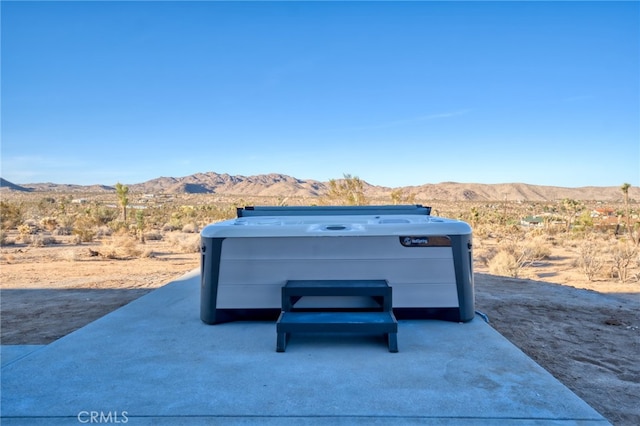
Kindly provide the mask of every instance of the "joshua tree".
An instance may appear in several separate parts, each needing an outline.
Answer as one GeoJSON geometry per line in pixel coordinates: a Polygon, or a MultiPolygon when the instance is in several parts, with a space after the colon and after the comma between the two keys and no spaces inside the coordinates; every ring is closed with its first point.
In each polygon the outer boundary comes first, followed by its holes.
{"type": "Polygon", "coordinates": [[[628,183],[624,183],[620,188],[623,193],[624,198],[625,212],[625,222],[630,238],[637,246],[640,242],[640,238],[634,238],[634,230],[631,224],[629,204],[629,188],[632,186],[628,183]]]}
{"type": "Polygon", "coordinates": [[[115,186],[116,192],[118,199],[119,203],[123,210],[123,221],[126,222],[127,218],[127,208],[129,200],[128,199],[128,194],[129,190],[128,186],[125,186],[118,182],[115,186]]]}
{"type": "Polygon", "coordinates": [[[582,211],[584,207],[582,203],[576,200],[566,198],[562,200],[563,207],[567,215],[567,227],[566,229],[568,233],[571,229],[574,219],[580,211],[582,211]]]}
{"type": "Polygon", "coordinates": [[[144,215],[142,210],[137,210],[136,213],[136,229],[138,236],[139,234],[140,241],[141,243],[145,243],[144,231],[146,225],[144,215]]]}
{"type": "Polygon", "coordinates": [[[330,201],[336,201],[342,204],[351,205],[365,205],[367,202],[364,193],[364,184],[362,180],[356,176],[352,176],[349,174],[344,174],[342,179],[338,181],[334,179],[329,180],[329,189],[327,196],[330,201]]]}
{"type": "Polygon", "coordinates": [[[393,204],[395,205],[405,203],[409,204],[413,204],[415,200],[415,194],[411,193],[405,193],[405,190],[402,188],[397,188],[392,191],[390,195],[393,204]]]}
{"type": "Polygon", "coordinates": [[[400,188],[398,189],[396,189],[391,192],[390,196],[394,205],[400,204],[401,203],[403,194],[403,190],[400,188]]]}
{"type": "Polygon", "coordinates": [[[623,193],[624,199],[624,203],[627,215],[628,217],[628,212],[629,206],[628,208],[629,199],[629,195],[628,193],[631,186],[629,183],[623,183],[622,187],[621,185],[621,190],[623,193]]]}

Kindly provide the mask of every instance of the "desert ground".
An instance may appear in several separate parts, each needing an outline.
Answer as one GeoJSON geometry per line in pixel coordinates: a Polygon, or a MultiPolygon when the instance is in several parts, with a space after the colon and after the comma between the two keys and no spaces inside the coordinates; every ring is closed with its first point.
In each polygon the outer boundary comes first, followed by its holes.
{"type": "MultiPolygon", "coordinates": [[[[529,266],[519,279],[491,275],[481,261],[475,263],[476,309],[487,315],[491,325],[615,425],[639,425],[640,420],[640,284],[637,279],[624,283],[613,280],[588,281],[574,269],[564,248],[556,247],[546,260],[529,266]]],[[[63,242],[42,247],[17,244],[2,247],[0,251],[1,341],[3,345],[34,344],[47,344],[198,267],[199,257],[196,252],[184,252],[160,239],[143,244],[144,257],[107,257],[96,255],[101,243],[67,244],[63,242]]]]}

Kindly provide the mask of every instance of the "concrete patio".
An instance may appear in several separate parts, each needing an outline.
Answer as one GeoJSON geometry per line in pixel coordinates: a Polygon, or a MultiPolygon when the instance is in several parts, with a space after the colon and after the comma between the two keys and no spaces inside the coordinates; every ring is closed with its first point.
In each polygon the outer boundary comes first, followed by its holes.
{"type": "Polygon", "coordinates": [[[478,317],[466,324],[437,321],[399,321],[398,353],[390,353],[382,336],[293,335],[285,353],[276,353],[275,322],[238,322],[209,326],[199,320],[200,273],[196,270],[48,345],[2,347],[1,394],[1,424],[10,425],[101,423],[155,424],[421,424],[452,425],[462,424],[575,425],[606,425],[608,421],[478,317]]]}

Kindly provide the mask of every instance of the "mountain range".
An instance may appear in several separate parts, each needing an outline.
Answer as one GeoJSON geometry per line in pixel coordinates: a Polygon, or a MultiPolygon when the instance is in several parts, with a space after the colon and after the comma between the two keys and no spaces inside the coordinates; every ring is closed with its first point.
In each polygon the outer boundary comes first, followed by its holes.
{"type": "MultiPolygon", "coordinates": [[[[605,187],[591,186],[574,188],[536,185],[521,183],[490,184],[447,182],[393,188],[373,185],[363,182],[365,195],[371,199],[389,199],[393,190],[401,190],[405,196],[411,194],[418,200],[483,201],[519,200],[524,201],[549,201],[566,199],[620,202],[623,198],[621,185],[605,187]]],[[[304,197],[313,198],[322,196],[328,189],[330,183],[306,179],[300,179],[286,175],[274,173],[249,176],[222,174],[207,172],[181,177],[160,177],[141,183],[127,184],[131,193],[158,194],[214,194],[228,196],[304,197]]],[[[0,191],[23,192],[41,192],[100,193],[115,192],[115,187],[106,185],[81,185],[46,183],[24,184],[19,185],[0,178],[0,191]]],[[[636,200],[640,200],[640,188],[632,186],[629,190],[629,198],[636,200]]]]}

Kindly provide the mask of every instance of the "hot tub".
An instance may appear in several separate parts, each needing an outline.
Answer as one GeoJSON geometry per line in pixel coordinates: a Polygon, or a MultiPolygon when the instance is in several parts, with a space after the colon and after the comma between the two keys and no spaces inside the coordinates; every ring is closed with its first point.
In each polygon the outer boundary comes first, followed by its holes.
{"type": "MultiPolygon", "coordinates": [[[[462,221],[430,216],[428,208],[420,206],[368,206],[360,208],[323,207],[251,208],[239,210],[238,218],[208,225],[201,231],[201,321],[212,324],[242,319],[276,319],[281,310],[281,289],[289,280],[386,280],[393,290],[393,311],[398,319],[440,319],[466,322],[474,317],[474,299],[472,257],[472,232],[469,225],[462,221]]],[[[365,309],[365,301],[343,300],[336,299],[321,302],[339,308],[344,304],[361,303],[365,309]]],[[[304,307],[305,300],[300,300],[300,306],[304,307]]]]}

